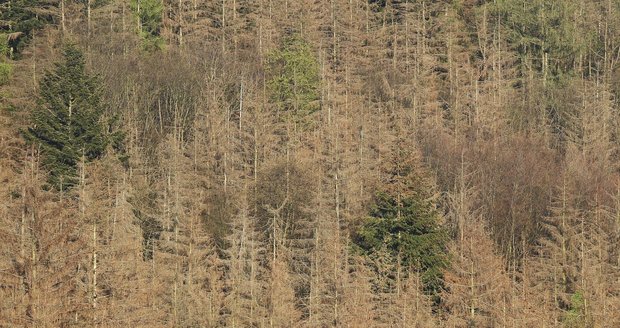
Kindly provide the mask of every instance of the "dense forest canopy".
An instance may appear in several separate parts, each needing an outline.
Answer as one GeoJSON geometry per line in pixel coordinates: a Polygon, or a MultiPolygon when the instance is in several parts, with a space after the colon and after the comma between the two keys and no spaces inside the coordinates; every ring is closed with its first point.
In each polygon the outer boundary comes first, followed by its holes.
{"type": "Polygon", "coordinates": [[[0,8],[0,327],[620,327],[620,46],[620,0],[218,0],[4,0],[0,8]]]}

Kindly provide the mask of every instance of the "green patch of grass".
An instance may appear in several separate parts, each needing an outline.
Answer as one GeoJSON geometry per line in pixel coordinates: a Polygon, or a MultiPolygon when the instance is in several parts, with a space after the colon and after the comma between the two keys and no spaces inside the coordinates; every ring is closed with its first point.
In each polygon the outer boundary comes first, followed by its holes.
{"type": "Polygon", "coordinates": [[[8,83],[10,79],[13,70],[13,66],[9,63],[0,63],[0,85],[4,85],[8,83]]]}

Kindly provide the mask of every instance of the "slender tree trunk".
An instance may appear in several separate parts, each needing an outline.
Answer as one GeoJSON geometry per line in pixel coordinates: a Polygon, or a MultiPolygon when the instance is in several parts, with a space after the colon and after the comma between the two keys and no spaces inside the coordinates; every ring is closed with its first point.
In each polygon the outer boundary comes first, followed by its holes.
{"type": "MultiPolygon", "coordinates": [[[[87,0],[87,34],[89,38],[91,34],[92,25],[91,24],[91,4],[92,0],[87,0]]],[[[65,1],[63,0],[62,0],[63,2],[65,1]]]]}
{"type": "Polygon", "coordinates": [[[65,17],[65,0],[61,0],[60,2],[61,16],[61,30],[63,34],[66,32],[65,17]]]}

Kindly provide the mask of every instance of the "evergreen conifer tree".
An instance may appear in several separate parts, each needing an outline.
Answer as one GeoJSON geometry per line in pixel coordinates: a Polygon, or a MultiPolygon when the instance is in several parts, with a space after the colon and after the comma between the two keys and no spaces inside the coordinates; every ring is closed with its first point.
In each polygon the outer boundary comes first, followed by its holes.
{"type": "Polygon", "coordinates": [[[422,273],[421,277],[426,289],[431,292],[437,291],[441,283],[442,271],[446,266],[447,261],[446,250],[447,236],[438,223],[437,214],[431,203],[426,200],[415,197],[402,198],[399,203],[398,198],[382,192],[376,195],[375,204],[363,226],[359,231],[354,241],[364,254],[374,254],[381,250],[384,245],[394,260],[398,259],[403,267],[410,267],[422,273]]]}
{"type": "Polygon", "coordinates": [[[367,218],[357,232],[353,240],[356,249],[365,255],[376,257],[382,252],[387,251],[393,264],[402,268],[405,273],[410,269],[419,273],[426,292],[430,294],[436,294],[442,287],[443,271],[448,264],[447,247],[448,236],[440,223],[440,217],[433,200],[432,186],[425,179],[418,164],[415,154],[407,150],[407,146],[398,144],[393,152],[393,158],[389,160],[384,170],[387,180],[386,188],[380,190],[375,194],[374,203],[367,218]]]}
{"type": "Polygon", "coordinates": [[[161,36],[162,24],[162,14],[164,11],[164,6],[162,0],[132,0],[130,3],[131,8],[134,12],[136,19],[138,20],[139,34],[143,42],[143,48],[148,51],[162,49],[164,45],[164,41],[161,36]]]}
{"type": "Polygon", "coordinates": [[[82,52],[74,44],[64,47],[63,54],[63,61],[55,65],[55,69],[46,73],[40,84],[40,94],[39,105],[31,114],[32,125],[25,134],[27,139],[38,144],[44,157],[43,162],[44,166],[49,172],[49,183],[60,190],[69,188],[77,183],[77,166],[83,156],[86,161],[91,161],[102,156],[108,143],[108,139],[101,123],[103,110],[100,98],[100,86],[98,80],[85,72],[85,64],[82,52]]]}
{"type": "Polygon", "coordinates": [[[41,29],[46,25],[54,21],[54,16],[57,12],[57,4],[53,1],[23,0],[15,0],[11,1],[3,1],[0,4],[0,37],[5,38],[10,49],[10,56],[17,58],[21,58],[21,52],[32,37],[35,30],[41,29]]]}
{"type": "Polygon", "coordinates": [[[300,36],[295,34],[286,38],[280,48],[272,52],[269,57],[269,73],[272,77],[268,84],[272,95],[272,99],[279,110],[292,114],[294,118],[299,119],[320,109],[319,101],[320,97],[319,86],[320,82],[319,69],[319,65],[313,54],[310,45],[300,36]]]}

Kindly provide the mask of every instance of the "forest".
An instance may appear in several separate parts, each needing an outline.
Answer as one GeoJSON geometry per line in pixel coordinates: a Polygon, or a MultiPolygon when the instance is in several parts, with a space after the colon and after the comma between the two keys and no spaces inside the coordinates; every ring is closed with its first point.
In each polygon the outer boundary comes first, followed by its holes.
{"type": "Polygon", "coordinates": [[[0,0],[0,327],[514,327],[620,327],[620,0],[0,0]]]}

